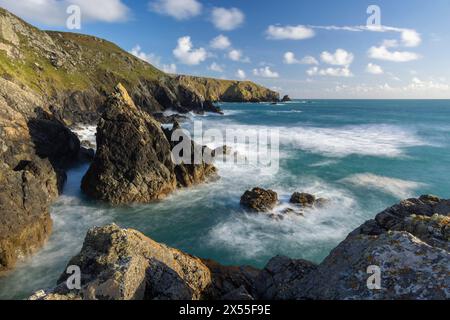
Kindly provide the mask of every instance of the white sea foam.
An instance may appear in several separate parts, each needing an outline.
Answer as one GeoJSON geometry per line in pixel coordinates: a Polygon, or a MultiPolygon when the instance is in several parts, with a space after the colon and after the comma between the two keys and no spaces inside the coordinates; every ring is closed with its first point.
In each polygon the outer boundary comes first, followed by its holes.
{"type": "Polygon", "coordinates": [[[344,157],[352,155],[372,156],[393,158],[405,156],[404,149],[410,147],[417,146],[430,145],[430,143],[423,141],[414,130],[398,126],[382,124],[348,126],[333,128],[327,128],[303,126],[289,127],[272,127],[252,125],[242,125],[227,121],[215,121],[211,119],[208,122],[208,128],[214,128],[224,130],[242,130],[256,135],[261,130],[267,129],[278,130],[280,137],[280,144],[294,147],[306,151],[332,157],[344,157]]]}
{"type": "Polygon", "coordinates": [[[341,182],[351,184],[359,187],[371,189],[376,189],[400,199],[404,199],[409,197],[416,196],[415,191],[427,185],[419,182],[411,181],[388,177],[380,176],[374,174],[368,173],[364,173],[362,174],[357,174],[353,175],[341,180],[341,182]]]}
{"type": "Polygon", "coordinates": [[[282,204],[276,208],[276,212],[290,206],[285,203],[292,191],[299,190],[309,192],[326,197],[331,201],[328,207],[321,209],[312,209],[305,212],[304,216],[288,215],[282,220],[275,220],[264,214],[250,214],[242,210],[237,210],[226,219],[213,227],[207,236],[206,242],[209,246],[227,251],[241,259],[257,259],[261,257],[282,254],[314,260],[318,261],[325,257],[319,253],[327,252],[333,247],[358,225],[365,220],[352,196],[339,189],[326,184],[322,181],[316,180],[313,184],[309,181],[302,186],[282,190],[275,188],[279,193],[282,204]]]}
{"type": "Polygon", "coordinates": [[[71,130],[77,135],[81,142],[82,141],[89,141],[92,145],[96,146],[96,126],[92,125],[79,125],[75,128],[71,130]]]}

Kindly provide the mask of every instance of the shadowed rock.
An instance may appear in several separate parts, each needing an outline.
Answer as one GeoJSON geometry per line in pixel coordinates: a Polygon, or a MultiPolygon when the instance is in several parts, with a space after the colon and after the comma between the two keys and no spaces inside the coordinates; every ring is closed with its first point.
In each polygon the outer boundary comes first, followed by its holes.
{"type": "MultiPolygon", "coordinates": [[[[172,160],[172,146],[166,133],[161,129],[161,124],[148,114],[138,109],[122,85],[118,85],[104,107],[105,111],[100,120],[97,129],[97,152],[91,166],[82,181],[82,189],[89,196],[115,205],[133,203],[146,203],[161,199],[179,187],[186,187],[203,182],[216,172],[214,166],[203,162],[199,164],[174,164],[172,160]]],[[[193,148],[198,146],[192,142],[193,148]]]]}

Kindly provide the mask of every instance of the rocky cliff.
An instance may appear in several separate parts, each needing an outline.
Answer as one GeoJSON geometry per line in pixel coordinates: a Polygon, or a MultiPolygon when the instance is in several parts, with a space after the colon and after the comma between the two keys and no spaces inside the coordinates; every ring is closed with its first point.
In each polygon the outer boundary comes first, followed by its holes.
{"type": "MultiPolygon", "coordinates": [[[[105,201],[112,204],[146,203],[161,199],[179,187],[184,187],[203,182],[209,177],[215,174],[216,170],[213,165],[202,162],[198,164],[190,163],[175,164],[172,159],[172,129],[164,133],[160,123],[148,114],[138,109],[123,86],[119,84],[109,97],[104,107],[105,111],[102,115],[97,128],[97,152],[91,165],[82,182],[82,188],[85,193],[95,199],[105,201]]],[[[188,137],[183,137],[190,147],[204,149],[197,145],[188,137]]]]}
{"type": "MultiPolygon", "coordinates": [[[[199,83],[193,87],[183,83],[179,78],[166,74],[147,63],[137,58],[110,42],[95,37],[70,33],[43,31],[32,26],[0,7],[0,272],[12,268],[18,259],[33,252],[44,243],[51,231],[51,221],[48,208],[61,190],[65,180],[65,169],[81,159],[84,151],[78,139],[67,127],[81,122],[94,124],[98,121],[107,98],[117,83],[122,83],[128,90],[132,98],[143,112],[150,113],[171,109],[182,113],[192,111],[199,113],[221,111],[211,103],[213,97],[201,94],[203,84],[199,83]]],[[[271,100],[276,93],[253,84],[247,84],[258,91],[257,100],[271,100]],[[266,92],[266,99],[259,93],[266,92]]],[[[186,179],[186,184],[192,182],[186,172],[182,173],[186,179]]],[[[247,93],[240,95],[248,97],[247,93]]]]}
{"type": "Polygon", "coordinates": [[[185,112],[191,111],[200,112],[210,111],[214,112],[218,109],[212,105],[210,101],[269,101],[278,100],[279,94],[250,82],[243,82],[168,75],[149,64],[137,58],[110,42],[95,37],[71,33],[42,31],[28,24],[0,7],[0,76],[19,85],[25,86],[59,109],[66,120],[70,122],[94,122],[99,116],[98,109],[117,83],[123,83],[135,102],[145,111],[154,112],[169,109],[185,112]]]}
{"type": "Polygon", "coordinates": [[[155,242],[134,230],[122,229],[115,225],[92,229],[87,236],[80,254],[73,258],[68,264],[80,266],[82,277],[80,290],[68,290],[65,281],[68,275],[63,273],[55,290],[37,292],[32,298],[48,300],[61,299],[202,299],[251,300],[256,299],[273,300],[311,299],[318,300],[341,299],[345,300],[364,299],[375,300],[408,299],[450,299],[450,255],[449,251],[450,231],[450,201],[423,195],[420,199],[409,199],[378,214],[375,219],[367,222],[353,232],[319,265],[306,261],[280,257],[273,258],[262,271],[249,267],[226,267],[214,262],[190,256],[177,250],[155,242]],[[375,269],[379,270],[379,284],[370,279],[375,269]]]}

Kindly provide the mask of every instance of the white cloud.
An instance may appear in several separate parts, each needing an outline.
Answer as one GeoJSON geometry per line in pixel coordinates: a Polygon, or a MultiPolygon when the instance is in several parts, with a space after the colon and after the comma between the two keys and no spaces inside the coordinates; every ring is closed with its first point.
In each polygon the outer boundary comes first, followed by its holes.
{"type": "Polygon", "coordinates": [[[122,22],[128,20],[130,13],[130,9],[120,0],[97,0],[94,6],[91,0],[19,0],[0,0],[0,6],[27,20],[53,26],[65,26],[68,15],[66,12],[67,8],[72,4],[80,6],[82,13],[82,22],[105,22],[109,23],[118,22],[122,22]]]}
{"type": "Polygon", "coordinates": [[[211,40],[210,45],[212,48],[220,50],[224,50],[229,48],[230,46],[231,48],[231,42],[228,37],[227,37],[223,35],[220,35],[215,38],[211,40]]]}
{"type": "Polygon", "coordinates": [[[388,32],[395,33],[400,33],[401,39],[402,44],[407,47],[416,47],[420,45],[421,41],[421,35],[417,31],[413,29],[385,26],[380,26],[310,26],[310,28],[315,29],[319,29],[331,31],[341,31],[360,32],[367,31],[371,32],[388,33],[388,32]]]}
{"type": "Polygon", "coordinates": [[[295,26],[282,26],[270,25],[266,32],[268,39],[275,40],[302,40],[314,37],[315,33],[313,29],[301,25],[295,26]]]}
{"type": "Polygon", "coordinates": [[[306,56],[299,60],[296,58],[294,53],[292,52],[286,52],[284,55],[284,57],[283,62],[286,64],[300,64],[313,65],[317,65],[320,63],[314,57],[310,56],[306,56]]]}
{"type": "Polygon", "coordinates": [[[353,75],[349,68],[348,67],[338,68],[331,68],[319,69],[318,67],[314,67],[309,69],[305,72],[310,76],[322,76],[343,77],[352,77],[353,75]]]}
{"type": "Polygon", "coordinates": [[[215,62],[213,62],[208,69],[212,71],[221,73],[224,72],[224,67],[220,65],[215,62]]]}
{"type": "Polygon", "coordinates": [[[242,25],[245,19],[244,13],[240,10],[236,8],[232,8],[228,9],[224,8],[217,8],[217,7],[213,9],[211,19],[216,28],[220,30],[226,31],[230,31],[235,29],[242,25]]]}
{"type": "Polygon", "coordinates": [[[371,63],[369,63],[366,68],[366,72],[371,73],[369,74],[379,75],[384,73],[383,69],[378,65],[371,63]]]}
{"type": "Polygon", "coordinates": [[[370,58],[381,60],[396,62],[406,62],[418,60],[421,56],[413,52],[405,51],[391,51],[385,46],[382,45],[378,47],[375,46],[370,48],[368,53],[370,58]]]}
{"type": "Polygon", "coordinates": [[[181,63],[189,65],[197,65],[206,60],[208,55],[207,51],[203,48],[194,49],[191,40],[190,36],[184,36],[186,37],[179,38],[177,47],[173,51],[174,56],[178,59],[181,63]]]}
{"type": "Polygon", "coordinates": [[[202,13],[202,4],[196,0],[157,0],[149,3],[150,9],[160,14],[170,16],[178,20],[185,20],[196,16],[202,13]]]}
{"type": "Polygon", "coordinates": [[[141,47],[140,45],[136,45],[130,52],[130,53],[139,58],[149,63],[167,73],[176,73],[177,69],[177,68],[176,64],[161,64],[161,57],[158,56],[152,53],[147,53],[143,52],[141,47]]]}
{"type": "Polygon", "coordinates": [[[271,70],[270,67],[267,66],[265,67],[253,70],[253,74],[256,76],[267,78],[279,78],[279,74],[276,72],[271,70]]]}
{"type": "Polygon", "coordinates": [[[354,55],[351,53],[343,49],[337,49],[334,54],[330,53],[326,51],[321,53],[321,57],[322,61],[326,63],[331,65],[342,66],[348,66],[352,63],[354,59],[354,55]]]}
{"type": "Polygon", "coordinates": [[[236,77],[242,80],[246,78],[246,74],[242,69],[238,69],[236,73],[236,77]]]}
{"type": "Polygon", "coordinates": [[[232,50],[228,53],[228,56],[231,60],[236,61],[240,61],[242,57],[242,52],[239,50],[234,49],[232,50]]]}

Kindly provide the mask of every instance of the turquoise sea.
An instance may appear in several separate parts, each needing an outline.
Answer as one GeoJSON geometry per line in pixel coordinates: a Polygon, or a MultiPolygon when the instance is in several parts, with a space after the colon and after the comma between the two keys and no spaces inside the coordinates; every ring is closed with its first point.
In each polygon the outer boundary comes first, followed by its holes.
{"type": "MultiPolygon", "coordinates": [[[[221,180],[175,193],[167,199],[155,204],[115,208],[95,203],[84,198],[79,189],[80,181],[88,166],[71,169],[64,194],[52,208],[54,231],[47,245],[37,254],[23,262],[13,272],[0,279],[0,299],[25,298],[36,290],[53,286],[70,258],[79,251],[88,228],[113,222],[123,227],[135,228],[154,239],[197,256],[214,259],[224,264],[247,264],[262,268],[270,258],[278,254],[320,262],[352,230],[381,211],[405,198],[431,193],[444,198],[450,198],[450,181],[447,177],[450,167],[450,100],[299,100],[284,104],[220,104],[226,115],[190,116],[192,120],[202,121],[205,129],[243,129],[253,132],[265,128],[277,130],[280,136],[279,170],[273,175],[261,175],[259,166],[244,166],[231,163],[217,163],[221,180]],[[239,205],[240,197],[245,190],[256,186],[270,188],[278,192],[282,203],[277,210],[282,210],[293,191],[308,192],[329,199],[331,203],[325,208],[305,213],[304,217],[294,216],[278,221],[263,215],[248,214],[239,205]]],[[[81,133],[93,138],[92,128],[81,133]]],[[[191,123],[185,123],[186,129],[191,127],[191,123]]]]}

